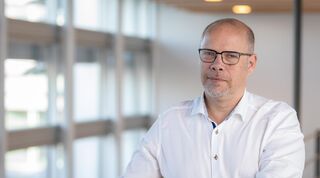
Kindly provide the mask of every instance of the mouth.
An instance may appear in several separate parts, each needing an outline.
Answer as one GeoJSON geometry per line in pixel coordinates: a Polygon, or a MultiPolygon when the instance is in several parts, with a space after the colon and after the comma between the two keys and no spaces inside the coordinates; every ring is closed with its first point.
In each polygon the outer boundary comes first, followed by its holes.
{"type": "Polygon", "coordinates": [[[216,77],[206,77],[210,80],[219,82],[220,80],[220,82],[225,81],[227,81],[225,79],[216,77]]]}

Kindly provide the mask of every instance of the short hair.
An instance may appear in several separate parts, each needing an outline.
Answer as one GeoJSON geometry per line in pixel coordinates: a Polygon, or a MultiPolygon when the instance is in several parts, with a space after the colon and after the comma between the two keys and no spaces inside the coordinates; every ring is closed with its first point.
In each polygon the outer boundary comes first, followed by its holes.
{"type": "Polygon", "coordinates": [[[201,41],[202,41],[206,34],[210,33],[211,31],[220,26],[226,25],[226,24],[242,28],[246,32],[248,41],[249,43],[249,47],[252,52],[254,51],[254,47],[255,39],[254,34],[251,28],[247,25],[241,21],[234,18],[225,18],[213,22],[208,25],[204,30],[202,34],[201,41]]]}

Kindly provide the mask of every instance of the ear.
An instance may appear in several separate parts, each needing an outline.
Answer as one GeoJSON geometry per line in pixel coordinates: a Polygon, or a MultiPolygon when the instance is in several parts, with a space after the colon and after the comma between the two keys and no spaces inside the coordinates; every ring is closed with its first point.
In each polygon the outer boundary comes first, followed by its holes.
{"type": "Polygon", "coordinates": [[[251,55],[248,59],[248,73],[249,75],[255,70],[257,61],[257,57],[256,54],[251,55]]]}

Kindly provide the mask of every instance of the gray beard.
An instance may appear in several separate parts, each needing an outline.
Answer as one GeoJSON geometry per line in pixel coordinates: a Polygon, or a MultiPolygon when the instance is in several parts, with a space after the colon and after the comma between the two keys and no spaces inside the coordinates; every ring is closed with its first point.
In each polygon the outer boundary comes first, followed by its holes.
{"type": "Polygon", "coordinates": [[[229,88],[221,92],[216,91],[209,86],[204,86],[204,88],[205,94],[209,96],[209,97],[216,98],[229,95],[230,94],[230,90],[229,88]]]}

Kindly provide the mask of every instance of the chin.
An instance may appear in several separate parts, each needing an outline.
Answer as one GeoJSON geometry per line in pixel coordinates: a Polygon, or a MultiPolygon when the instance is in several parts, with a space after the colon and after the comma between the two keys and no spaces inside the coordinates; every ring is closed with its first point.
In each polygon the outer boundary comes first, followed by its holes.
{"type": "Polygon", "coordinates": [[[205,94],[209,96],[210,97],[216,98],[230,95],[230,90],[228,89],[220,91],[220,90],[209,89],[205,88],[205,94]]]}
{"type": "Polygon", "coordinates": [[[225,85],[215,85],[211,83],[205,83],[203,87],[204,87],[205,94],[209,96],[209,97],[216,98],[230,95],[231,93],[231,91],[229,87],[225,85]]]}

